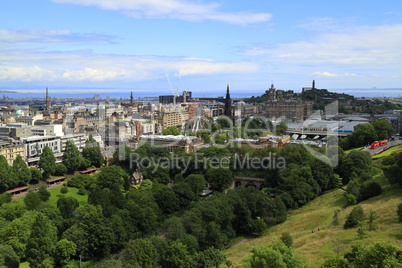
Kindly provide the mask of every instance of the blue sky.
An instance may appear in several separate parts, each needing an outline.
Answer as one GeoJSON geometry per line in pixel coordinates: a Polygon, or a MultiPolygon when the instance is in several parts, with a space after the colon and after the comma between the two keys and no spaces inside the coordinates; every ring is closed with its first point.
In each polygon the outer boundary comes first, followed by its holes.
{"type": "Polygon", "coordinates": [[[133,0],[15,0],[0,2],[0,89],[15,88],[40,89],[48,86],[54,90],[89,88],[106,88],[147,92],[171,92],[166,76],[168,75],[175,90],[188,89],[196,95],[223,95],[227,84],[236,92],[255,94],[263,93],[273,81],[277,88],[299,91],[314,79],[318,88],[336,89],[381,88],[402,88],[402,2],[398,0],[370,1],[295,1],[231,1],[133,0]]]}

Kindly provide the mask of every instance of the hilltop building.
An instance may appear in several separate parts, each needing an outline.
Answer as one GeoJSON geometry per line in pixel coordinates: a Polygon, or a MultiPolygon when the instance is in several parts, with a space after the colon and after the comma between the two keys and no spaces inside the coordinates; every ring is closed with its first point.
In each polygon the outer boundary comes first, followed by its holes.
{"type": "Polygon", "coordinates": [[[313,111],[313,102],[306,102],[299,99],[287,99],[283,97],[283,90],[277,90],[272,83],[271,86],[268,90],[268,100],[260,104],[258,109],[260,114],[264,115],[265,117],[274,119],[279,118],[283,118],[287,121],[301,121],[311,115],[313,111]]]}

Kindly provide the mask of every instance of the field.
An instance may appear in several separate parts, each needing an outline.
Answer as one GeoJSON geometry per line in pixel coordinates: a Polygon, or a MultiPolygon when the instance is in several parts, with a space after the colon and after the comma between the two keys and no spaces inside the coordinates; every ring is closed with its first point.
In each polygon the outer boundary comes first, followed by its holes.
{"type": "Polygon", "coordinates": [[[379,228],[378,230],[369,232],[369,237],[362,240],[357,239],[357,228],[344,230],[343,227],[346,217],[350,212],[353,207],[348,207],[340,212],[338,216],[339,225],[334,225],[327,229],[333,218],[334,212],[346,205],[346,201],[343,195],[344,191],[340,189],[333,190],[322,195],[303,207],[290,213],[286,222],[282,224],[270,228],[264,236],[247,240],[244,240],[240,243],[226,250],[226,255],[230,261],[240,265],[242,260],[250,254],[250,249],[255,246],[260,245],[266,245],[280,238],[281,233],[286,231],[293,235],[295,251],[304,257],[308,264],[317,267],[322,264],[325,258],[337,253],[341,254],[350,249],[351,245],[361,243],[368,245],[381,241],[388,242],[400,247],[402,243],[402,229],[397,217],[396,210],[397,205],[402,202],[401,189],[396,186],[388,184],[381,174],[376,178],[382,185],[384,190],[381,195],[360,203],[367,217],[371,211],[375,211],[378,218],[375,222],[379,228]]]}
{"type": "MultiPolygon", "coordinates": [[[[47,190],[51,193],[51,195],[49,199],[46,203],[51,205],[55,207],[57,207],[57,201],[60,197],[64,196],[67,197],[71,197],[69,196],[76,198],[78,201],[80,206],[82,206],[86,204],[87,203],[88,195],[79,195],[77,194],[78,190],[77,188],[72,188],[68,187],[68,192],[64,195],[60,193],[60,189],[63,187],[55,187],[47,190]]],[[[23,203],[24,198],[20,198],[12,201],[13,202],[19,202],[23,203]]]]}

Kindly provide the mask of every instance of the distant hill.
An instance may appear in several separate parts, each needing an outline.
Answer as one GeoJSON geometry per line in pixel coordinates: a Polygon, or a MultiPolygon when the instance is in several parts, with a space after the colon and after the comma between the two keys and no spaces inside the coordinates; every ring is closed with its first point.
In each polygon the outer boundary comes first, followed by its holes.
{"type": "MultiPolygon", "coordinates": [[[[388,110],[402,110],[402,105],[389,102],[377,99],[373,100],[364,98],[357,98],[352,95],[341,93],[331,92],[326,89],[312,89],[314,90],[309,90],[299,93],[294,93],[291,91],[285,91],[284,98],[288,99],[292,98],[299,99],[306,101],[310,101],[314,102],[313,109],[316,110],[324,110],[326,105],[338,99],[339,109],[340,113],[350,114],[363,113],[374,114],[383,113],[388,110]]],[[[268,90],[260,96],[254,96],[244,99],[244,102],[249,103],[261,103],[269,100],[268,90]]]]}

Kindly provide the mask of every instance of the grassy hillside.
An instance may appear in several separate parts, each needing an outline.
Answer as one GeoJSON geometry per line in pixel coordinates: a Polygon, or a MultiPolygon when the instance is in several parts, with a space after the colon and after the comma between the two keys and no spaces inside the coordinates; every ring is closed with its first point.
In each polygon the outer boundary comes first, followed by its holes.
{"type": "Polygon", "coordinates": [[[276,240],[278,240],[282,232],[290,232],[294,240],[295,251],[306,259],[307,263],[313,266],[319,266],[324,260],[327,257],[337,253],[341,254],[350,249],[351,245],[359,243],[363,243],[367,245],[381,241],[388,242],[399,247],[402,243],[402,225],[398,221],[396,210],[397,205],[402,202],[402,190],[394,185],[389,185],[382,174],[378,174],[377,179],[382,185],[384,190],[381,195],[360,203],[363,208],[366,215],[368,216],[371,210],[377,213],[378,218],[375,222],[379,228],[375,231],[369,232],[369,237],[362,240],[357,239],[357,228],[344,230],[343,227],[346,217],[350,212],[353,207],[349,207],[339,213],[338,217],[339,225],[326,229],[330,224],[333,218],[335,211],[346,205],[346,201],[343,195],[344,192],[340,189],[334,190],[322,195],[303,207],[290,213],[286,222],[270,229],[264,236],[244,241],[226,250],[226,254],[229,260],[237,264],[241,263],[242,259],[248,256],[252,247],[259,245],[266,245],[276,240]]]}
{"type": "Polygon", "coordinates": [[[400,145],[398,146],[392,147],[389,149],[380,153],[381,154],[378,154],[372,157],[372,159],[375,159],[383,157],[388,156],[395,152],[399,152],[402,151],[402,145],[400,145]]]}

